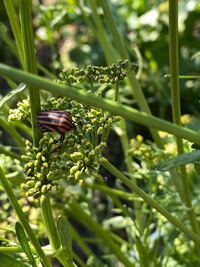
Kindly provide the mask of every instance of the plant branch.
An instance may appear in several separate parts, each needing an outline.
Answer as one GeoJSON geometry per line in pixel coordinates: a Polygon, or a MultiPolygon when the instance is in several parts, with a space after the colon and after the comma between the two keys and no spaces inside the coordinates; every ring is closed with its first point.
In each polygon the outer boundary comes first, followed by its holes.
{"type": "MultiPolygon", "coordinates": [[[[180,126],[181,122],[181,116],[180,97],[179,74],[179,66],[178,61],[179,63],[178,48],[178,0],[169,0],[169,45],[170,67],[171,93],[172,99],[172,108],[173,122],[180,126]]],[[[188,209],[187,214],[194,231],[199,233],[199,228],[191,201],[191,199],[189,187],[188,178],[185,166],[180,167],[182,186],[182,191],[181,195],[184,202],[188,209]]],[[[179,137],[177,140],[177,150],[179,155],[184,153],[183,140],[179,137]]]]}
{"type": "Polygon", "coordinates": [[[107,159],[103,158],[102,157],[101,164],[104,168],[105,168],[123,183],[146,202],[164,216],[169,221],[183,232],[188,236],[191,238],[200,246],[200,237],[195,233],[191,230],[186,227],[185,226],[185,225],[173,216],[165,209],[161,207],[158,203],[142,190],[129,179],[121,172],[110,163],[107,159]]]}
{"type": "Polygon", "coordinates": [[[56,83],[44,78],[28,73],[16,69],[0,63],[0,74],[8,77],[14,80],[26,83],[39,88],[61,96],[66,96],[86,105],[90,105],[94,106],[103,110],[109,111],[112,115],[119,115],[125,118],[140,124],[153,128],[160,130],[165,131],[174,135],[188,140],[197,144],[200,144],[200,135],[192,130],[185,128],[148,114],[139,111],[135,109],[111,100],[103,99],[94,95],[89,94],[83,91],[78,90],[74,87],[60,84],[56,83]]]}

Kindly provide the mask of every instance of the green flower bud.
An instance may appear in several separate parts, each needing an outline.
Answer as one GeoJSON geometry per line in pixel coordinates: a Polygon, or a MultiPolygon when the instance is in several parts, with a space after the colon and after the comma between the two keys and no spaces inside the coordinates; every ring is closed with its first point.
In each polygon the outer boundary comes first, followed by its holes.
{"type": "Polygon", "coordinates": [[[47,185],[43,185],[41,189],[41,193],[44,194],[48,191],[47,185]]]}
{"type": "Polygon", "coordinates": [[[88,157],[86,157],[85,156],[84,161],[87,165],[88,163],[89,165],[90,161],[88,157]]]}
{"type": "Polygon", "coordinates": [[[99,166],[99,162],[98,161],[94,161],[93,163],[93,167],[96,168],[99,166]]]}
{"type": "Polygon", "coordinates": [[[47,159],[43,156],[42,155],[41,159],[44,163],[46,160],[47,159]]]}
{"type": "Polygon", "coordinates": [[[100,112],[94,109],[91,109],[90,113],[91,113],[93,117],[95,117],[99,115],[100,113],[100,112]]]}
{"type": "Polygon", "coordinates": [[[43,203],[45,201],[46,197],[45,195],[41,195],[40,202],[43,203]]]}
{"type": "Polygon", "coordinates": [[[99,127],[97,131],[97,135],[101,135],[103,132],[104,128],[103,127],[99,127]]]}
{"type": "Polygon", "coordinates": [[[51,184],[47,184],[46,189],[47,187],[47,191],[53,190],[52,189],[52,185],[51,184]]]}
{"type": "Polygon", "coordinates": [[[41,181],[37,181],[39,182],[36,182],[34,188],[35,186],[35,190],[36,189],[40,188],[42,184],[41,181]]]}
{"type": "Polygon", "coordinates": [[[42,173],[37,173],[36,176],[41,182],[43,180],[43,176],[42,173]]]}
{"type": "Polygon", "coordinates": [[[31,180],[32,181],[29,181],[25,184],[30,188],[31,188],[35,186],[35,181],[31,180]]]}
{"type": "Polygon", "coordinates": [[[37,152],[36,159],[38,160],[42,157],[42,153],[40,151],[38,154],[37,152]]]}
{"type": "Polygon", "coordinates": [[[81,171],[77,171],[75,174],[75,179],[77,180],[81,179],[82,175],[81,171]]]}
{"type": "Polygon", "coordinates": [[[43,165],[44,168],[49,168],[49,166],[47,162],[44,162],[43,165]]]}
{"type": "Polygon", "coordinates": [[[76,153],[70,154],[70,157],[72,161],[76,162],[84,158],[84,157],[83,153],[79,152],[74,152],[76,153]]]}
{"type": "Polygon", "coordinates": [[[22,159],[26,161],[28,161],[30,158],[26,155],[22,155],[21,158],[22,159]]]}
{"type": "Polygon", "coordinates": [[[28,196],[32,196],[35,192],[35,188],[32,188],[27,191],[29,192],[26,192],[27,197],[28,196]]]}
{"type": "Polygon", "coordinates": [[[31,175],[32,171],[31,167],[30,169],[27,170],[26,173],[27,176],[31,175]]]}
{"type": "Polygon", "coordinates": [[[104,117],[101,117],[99,120],[100,125],[101,124],[104,123],[105,120],[104,117]]]}
{"type": "Polygon", "coordinates": [[[95,155],[96,155],[100,154],[102,150],[100,146],[96,146],[98,147],[95,147],[95,155]]]}
{"type": "Polygon", "coordinates": [[[71,175],[75,174],[78,170],[79,169],[78,166],[73,166],[70,170],[69,172],[70,174],[71,175]]]}
{"type": "Polygon", "coordinates": [[[95,150],[93,150],[89,152],[88,157],[88,158],[92,158],[93,159],[95,155],[95,150]]]}
{"type": "Polygon", "coordinates": [[[91,173],[88,167],[85,169],[85,173],[88,175],[92,174],[91,173]]]}
{"type": "Polygon", "coordinates": [[[26,191],[30,188],[24,183],[22,183],[20,186],[23,191],[26,191]]]}
{"type": "Polygon", "coordinates": [[[54,178],[54,174],[51,170],[47,175],[47,179],[49,180],[53,180],[54,178]]]}
{"type": "Polygon", "coordinates": [[[24,167],[25,172],[30,168],[33,166],[33,162],[29,162],[25,164],[24,167]]]}
{"type": "Polygon", "coordinates": [[[35,160],[34,163],[34,164],[35,167],[39,167],[40,165],[40,161],[39,160],[35,160]]]}

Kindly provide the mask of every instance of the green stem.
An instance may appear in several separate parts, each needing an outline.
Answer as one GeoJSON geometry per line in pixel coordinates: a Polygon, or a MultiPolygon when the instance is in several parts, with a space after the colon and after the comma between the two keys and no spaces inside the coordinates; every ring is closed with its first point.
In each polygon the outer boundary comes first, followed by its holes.
{"type": "Polygon", "coordinates": [[[79,267],[88,267],[88,265],[82,260],[78,254],[74,253],[73,252],[73,256],[75,260],[78,264],[79,267]]]}
{"type": "Polygon", "coordinates": [[[49,237],[51,245],[54,251],[60,248],[60,242],[56,226],[55,227],[55,222],[53,216],[50,200],[48,195],[46,195],[46,196],[42,202],[41,205],[42,213],[46,229],[48,237],[49,237]]]}
{"type": "Polygon", "coordinates": [[[113,100],[118,101],[119,99],[119,85],[120,84],[116,83],[115,88],[115,99],[113,100]]]}
{"type": "MultiPolygon", "coordinates": [[[[0,252],[17,253],[23,253],[24,251],[21,246],[19,247],[14,246],[16,247],[2,247],[1,245],[0,250],[0,252]]],[[[36,251],[32,251],[33,253],[36,251]]]]}
{"type": "MultiPolygon", "coordinates": [[[[24,47],[25,69],[29,72],[36,74],[37,72],[37,66],[35,52],[33,33],[32,24],[31,11],[32,5],[31,1],[24,0],[20,0],[20,7],[21,23],[23,42],[24,47]]],[[[49,196],[47,195],[41,206],[45,225],[46,226],[51,245],[53,249],[58,249],[60,246],[60,242],[54,220],[51,206],[49,196]]],[[[29,88],[29,92],[31,111],[31,119],[33,135],[33,142],[34,146],[38,146],[41,135],[40,131],[36,126],[36,118],[37,114],[40,110],[40,100],[39,89],[37,89],[41,86],[36,85],[29,88]]],[[[62,258],[58,256],[59,260],[62,258]]]]}
{"type": "Polygon", "coordinates": [[[87,184],[88,187],[91,187],[107,194],[112,197],[113,196],[115,197],[124,199],[130,201],[134,201],[132,200],[140,202],[143,201],[137,197],[136,197],[131,193],[125,192],[121,190],[115,189],[112,188],[112,190],[110,187],[97,184],[87,184]]]}
{"type": "MultiPolygon", "coordinates": [[[[169,44],[170,66],[170,74],[171,86],[172,104],[172,108],[173,122],[180,126],[181,122],[181,115],[180,98],[180,94],[179,77],[178,79],[179,71],[179,66],[178,61],[179,63],[178,50],[178,0],[169,0],[169,44]]],[[[183,191],[181,195],[185,204],[188,209],[187,210],[188,217],[192,226],[193,230],[199,234],[199,228],[191,201],[191,199],[189,187],[188,178],[185,166],[180,167],[182,186],[183,191]]],[[[177,146],[178,154],[184,153],[183,141],[181,138],[177,138],[177,146]]]]}
{"type": "Polygon", "coordinates": [[[110,163],[107,159],[103,158],[102,157],[101,164],[104,168],[105,168],[123,183],[146,202],[164,216],[170,222],[183,232],[192,239],[200,246],[200,237],[195,233],[191,230],[186,227],[185,226],[185,225],[173,216],[165,209],[163,208],[154,200],[130,180],[121,172],[110,163]]]}
{"type": "Polygon", "coordinates": [[[4,0],[4,4],[6,9],[6,11],[8,15],[10,24],[11,24],[12,31],[16,42],[17,50],[21,64],[23,67],[25,66],[24,55],[23,47],[22,34],[19,23],[19,20],[15,11],[14,3],[13,0],[4,0]]]}
{"type": "MultiPolygon", "coordinates": [[[[37,67],[35,51],[33,34],[32,23],[31,12],[32,4],[30,0],[29,1],[25,0],[20,0],[20,6],[19,4],[20,9],[21,29],[22,35],[23,47],[25,63],[25,70],[32,73],[37,74],[37,67]]],[[[31,111],[31,119],[33,135],[33,140],[34,146],[37,146],[39,142],[40,137],[40,133],[38,128],[36,126],[36,116],[37,114],[40,110],[40,99],[39,90],[36,88],[38,87],[34,88],[29,87],[29,92],[31,111]]]]}
{"type": "Polygon", "coordinates": [[[26,216],[20,206],[9,184],[1,168],[0,169],[0,179],[2,184],[15,211],[24,228],[32,243],[38,256],[46,267],[52,267],[52,266],[43,251],[28,222],[28,220],[26,216]]]}
{"type": "MultiPolygon", "coordinates": [[[[200,79],[200,76],[196,75],[178,75],[178,78],[181,79],[200,79]]],[[[171,76],[170,74],[167,74],[163,77],[168,78],[172,77],[171,76]]]]}
{"type": "MultiPolygon", "coordinates": [[[[52,250],[57,250],[61,247],[60,240],[53,215],[52,209],[49,196],[47,193],[46,195],[42,202],[41,201],[41,206],[44,223],[46,228],[48,237],[50,241],[51,247],[54,249],[52,250]]],[[[66,264],[66,260],[63,258],[64,256],[62,252],[62,250],[60,254],[59,252],[56,256],[59,261],[65,266],[67,266],[66,264]]]]}
{"type": "Polygon", "coordinates": [[[94,95],[89,94],[83,91],[77,90],[71,86],[68,86],[56,83],[44,78],[28,73],[16,69],[0,63],[0,74],[8,77],[14,80],[27,83],[28,84],[61,96],[66,96],[86,105],[91,105],[95,107],[100,108],[103,110],[109,111],[111,114],[118,115],[135,122],[146,126],[160,130],[165,131],[174,135],[188,140],[197,144],[200,144],[200,135],[192,130],[185,128],[158,118],[154,116],[150,115],[127,106],[115,102],[111,100],[103,99],[94,95]]]}

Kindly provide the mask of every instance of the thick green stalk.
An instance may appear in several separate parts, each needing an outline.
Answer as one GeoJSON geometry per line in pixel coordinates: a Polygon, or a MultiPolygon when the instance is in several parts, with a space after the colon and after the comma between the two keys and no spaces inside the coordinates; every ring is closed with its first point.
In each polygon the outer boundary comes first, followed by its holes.
{"type": "MultiPolygon", "coordinates": [[[[1,245],[0,250],[0,252],[16,253],[23,253],[24,251],[22,247],[21,246],[7,247],[2,247],[1,245]]],[[[54,255],[52,251],[53,250],[48,249],[50,248],[44,247],[42,249],[45,253],[46,256],[48,256],[52,257],[54,255]]],[[[30,248],[32,252],[32,253],[36,254],[36,251],[34,247],[32,246],[30,246],[30,248]]]]}
{"type": "MultiPolygon", "coordinates": [[[[25,70],[32,73],[37,74],[37,66],[36,59],[34,42],[32,25],[31,10],[32,4],[30,0],[19,0],[21,28],[22,35],[22,39],[24,55],[25,63],[25,70]]],[[[35,146],[37,146],[39,142],[40,137],[40,133],[37,127],[36,126],[36,116],[37,114],[40,110],[40,98],[39,91],[36,86],[36,88],[29,87],[29,92],[31,111],[31,119],[33,135],[33,142],[35,146]]]]}
{"type": "Polygon", "coordinates": [[[21,208],[10,186],[0,166],[0,179],[3,186],[14,209],[23,226],[33,245],[38,256],[46,267],[51,267],[51,265],[48,259],[45,255],[37,239],[30,226],[27,218],[25,214],[21,208]]]}
{"type": "Polygon", "coordinates": [[[169,213],[166,209],[162,208],[159,204],[146,193],[142,190],[129,179],[121,172],[110,163],[107,159],[103,158],[101,161],[101,165],[105,168],[123,183],[146,202],[164,216],[165,218],[179,229],[188,236],[195,242],[200,246],[200,238],[196,233],[189,229],[181,222],[169,213]]]}
{"type": "MultiPolygon", "coordinates": [[[[58,233],[53,215],[52,209],[49,196],[47,193],[45,197],[43,200],[40,204],[42,211],[43,218],[45,226],[47,231],[47,235],[50,241],[51,246],[53,250],[57,250],[61,247],[60,240],[58,233]]],[[[61,259],[63,258],[63,253],[61,252],[62,253],[57,253],[56,258],[65,266],[66,266],[65,259],[61,259]]]]}
{"type": "MultiPolygon", "coordinates": [[[[170,66],[170,72],[171,88],[172,104],[172,108],[173,122],[180,126],[181,123],[181,119],[180,96],[180,90],[178,74],[179,76],[179,71],[178,40],[178,0],[169,0],[169,44],[170,66]]],[[[180,167],[182,186],[183,191],[181,195],[184,202],[187,208],[187,214],[194,231],[199,233],[199,228],[194,211],[192,206],[189,186],[187,173],[185,166],[180,167]]],[[[178,154],[184,153],[183,141],[181,138],[177,138],[177,146],[178,154]]]]}
{"type": "Polygon", "coordinates": [[[56,226],[55,227],[55,222],[53,217],[51,205],[50,200],[48,195],[43,201],[44,202],[40,203],[41,205],[42,213],[45,224],[47,234],[50,240],[51,245],[54,251],[60,248],[60,242],[56,226]]]}
{"type": "MultiPolygon", "coordinates": [[[[23,41],[24,52],[25,64],[25,69],[29,72],[36,74],[37,72],[37,64],[36,59],[34,42],[32,24],[31,12],[32,4],[30,0],[20,0],[20,11],[21,25],[23,41]]],[[[58,249],[60,246],[60,242],[54,220],[51,206],[48,194],[46,198],[42,204],[42,209],[44,221],[46,227],[48,231],[48,236],[50,240],[51,245],[53,249],[58,249]]],[[[33,86],[29,85],[29,92],[31,112],[31,119],[33,135],[33,142],[34,146],[38,146],[41,135],[40,131],[36,126],[36,118],[37,114],[40,110],[40,104],[39,85],[33,86]]]]}
{"type": "Polygon", "coordinates": [[[4,0],[4,3],[8,17],[9,17],[9,21],[11,26],[14,37],[16,42],[17,50],[21,64],[23,67],[25,66],[24,55],[23,47],[22,34],[19,23],[19,20],[15,11],[14,3],[13,0],[4,0]]]}
{"type": "Polygon", "coordinates": [[[26,83],[29,85],[40,88],[55,94],[62,96],[66,96],[86,105],[91,105],[98,108],[108,111],[112,114],[121,116],[125,118],[143,125],[160,130],[165,131],[174,135],[188,140],[197,144],[200,144],[200,135],[192,130],[177,125],[156,117],[137,110],[122,104],[116,102],[111,100],[103,99],[94,95],[89,94],[83,91],[77,90],[71,86],[68,86],[56,83],[44,78],[28,73],[16,69],[0,63],[0,74],[8,77],[14,80],[26,83]]]}
{"type": "Polygon", "coordinates": [[[24,252],[22,247],[21,246],[19,247],[14,246],[16,247],[2,247],[1,245],[0,250],[0,252],[15,253],[23,253],[24,252]]]}
{"type": "Polygon", "coordinates": [[[113,242],[111,235],[109,232],[109,231],[103,229],[102,226],[101,226],[93,220],[91,218],[88,214],[84,212],[82,208],[76,203],[72,202],[70,206],[70,209],[72,213],[72,215],[75,214],[79,214],[79,217],[80,221],[88,227],[89,226],[91,230],[98,234],[100,238],[104,241],[104,243],[115,255],[126,267],[134,267],[135,265],[129,261],[129,259],[121,252],[120,247],[115,244],[115,242],[113,242]]]}

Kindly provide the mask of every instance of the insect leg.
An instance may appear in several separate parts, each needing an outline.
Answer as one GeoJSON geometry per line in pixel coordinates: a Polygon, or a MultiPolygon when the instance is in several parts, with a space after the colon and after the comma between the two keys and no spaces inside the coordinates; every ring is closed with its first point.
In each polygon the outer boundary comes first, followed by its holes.
{"type": "Polygon", "coordinates": [[[63,142],[65,138],[65,133],[61,133],[60,136],[60,144],[63,144],[63,142]]]}

